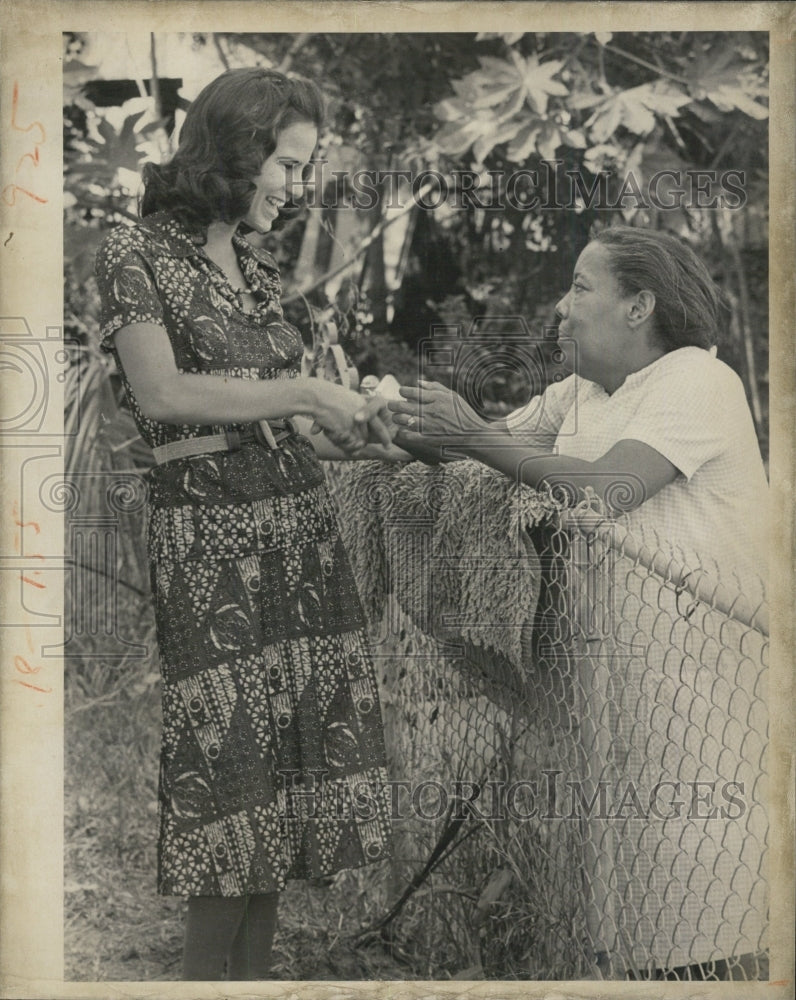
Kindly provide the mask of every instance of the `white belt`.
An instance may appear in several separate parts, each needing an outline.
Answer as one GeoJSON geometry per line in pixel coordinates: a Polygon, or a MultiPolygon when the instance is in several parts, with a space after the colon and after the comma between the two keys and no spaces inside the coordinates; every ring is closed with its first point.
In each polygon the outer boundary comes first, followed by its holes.
{"type": "Polygon", "coordinates": [[[287,419],[280,422],[271,422],[264,420],[250,425],[241,431],[233,431],[175,441],[153,448],[152,453],[156,464],[160,465],[170,461],[207,454],[228,451],[238,451],[244,444],[257,443],[270,449],[276,449],[281,441],[297,432],[291,420],[287,419]]]}

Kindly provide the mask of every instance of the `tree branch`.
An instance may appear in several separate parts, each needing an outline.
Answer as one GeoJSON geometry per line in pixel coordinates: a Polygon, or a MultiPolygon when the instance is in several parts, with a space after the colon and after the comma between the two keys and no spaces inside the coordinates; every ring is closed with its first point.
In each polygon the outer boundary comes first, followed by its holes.
{"type": "Polygon", "coordinates": [[[686,86],[690,85],[690,81],[667,70],[665,70],[643,59],[613,45],[609,43],[602,46],[602,48],[640,65],[650,70],[658,75],[667,77],[686,86]]]}
{"type": "Polygon", "coordinates": [[[290,68],[296,55],[305,44],[310,37],[310,33],[303,33],[298,35],[277,67],[278,72],[286,73],[290,68]]]}
{"type": "Polygon", "coordinates": [[[218,54],[225,71],[228,71],[230,67],[228,59],[222,47],[218,34],[214,32],[212,35],[213,41],[218,54]]]}

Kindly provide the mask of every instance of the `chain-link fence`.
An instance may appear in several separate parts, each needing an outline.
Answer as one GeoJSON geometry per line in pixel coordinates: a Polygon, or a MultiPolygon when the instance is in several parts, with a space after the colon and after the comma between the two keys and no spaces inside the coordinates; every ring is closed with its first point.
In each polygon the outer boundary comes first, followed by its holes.
{"type": "Polygon", "coordinates": [[[767,978],[766,789],[768,625],[764,598],[738,592],[738,581],[722,582],[695,565],[684,567],[612,522],[561,511],[548,499],[469,461],[434,469],[414,464],[399,470],[372,463],[332,471],[344,534],[368,610],[376,622],[375,651],[384,682],[383,707],[392,770],[396,849],[392,888],[396,904],[375,929],[398,950],[411,937],[445,950],[446,966],[428,964],[429,973],[472,978],[767,978]]]}

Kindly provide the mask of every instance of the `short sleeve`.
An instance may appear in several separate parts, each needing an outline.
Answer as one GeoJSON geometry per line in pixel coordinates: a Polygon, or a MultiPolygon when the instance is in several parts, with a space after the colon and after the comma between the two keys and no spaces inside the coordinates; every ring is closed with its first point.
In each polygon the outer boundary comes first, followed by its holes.
{"type": "Polygon", "coordinates": [[[505,418],[507,429],[510,435],[541,448],[552,450],[561,427],[567,414],[574,403],[577,390],[576,378],[573,374],[561,381],[552,383],[541,395],[533,397],[526,405],[511,413],[505,418]]]}
{"type": "Polygon", "coordinates": [[[647,382],[643,398],[624,437],[645,443],[663,455],[688,479],[707,462],[727,452],[732,442],[750,436],[751,416],[741,380],[728,366],[700,348],[686,348],[667,355],[659,365],[655,377],[647,382]]]}
{"type": "Polygon", "coordinates": [[[113,231],[100,245],[96,254],[95,268],[101,304],[100,327],[100,345],[103,350],[112,352],[114,334],[124,326],[135,323],[153,323],[165,326],[164,312],[151,266],[141,241],[129,226],[113,231]]]}

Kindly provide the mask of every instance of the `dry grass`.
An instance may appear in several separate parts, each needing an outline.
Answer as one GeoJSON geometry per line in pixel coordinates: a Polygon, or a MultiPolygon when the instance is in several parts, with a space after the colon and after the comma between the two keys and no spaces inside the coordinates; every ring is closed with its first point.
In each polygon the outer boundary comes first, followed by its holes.
{"type": "MultiPolygon", "coordinates": [[[[65,715],[66,768],[65,791],[65,974],[68,981],[154,981],[179,979],[184,901],[156,895],[157,780],[160,734],[160,687],[155,655],[114,664],[102,659],[73,660],[67,672],[65,715]]],[[[383,865],[344,873],[324,883],[291,883],[282,898],[275,950],[273,979],[285,980],[415,979],[412,969],[393,960],[382,947],[354,948],[352,937],[387,909],[389,872],[383,865]]],[[[126,639],[141,642],[154,651],[154,628],[147,603],[137,607],[130,596],[122,594],[121,631],[126,639]]],[[[92,653],[90,640],[84,640],[85,654],[92,653]]]]}

